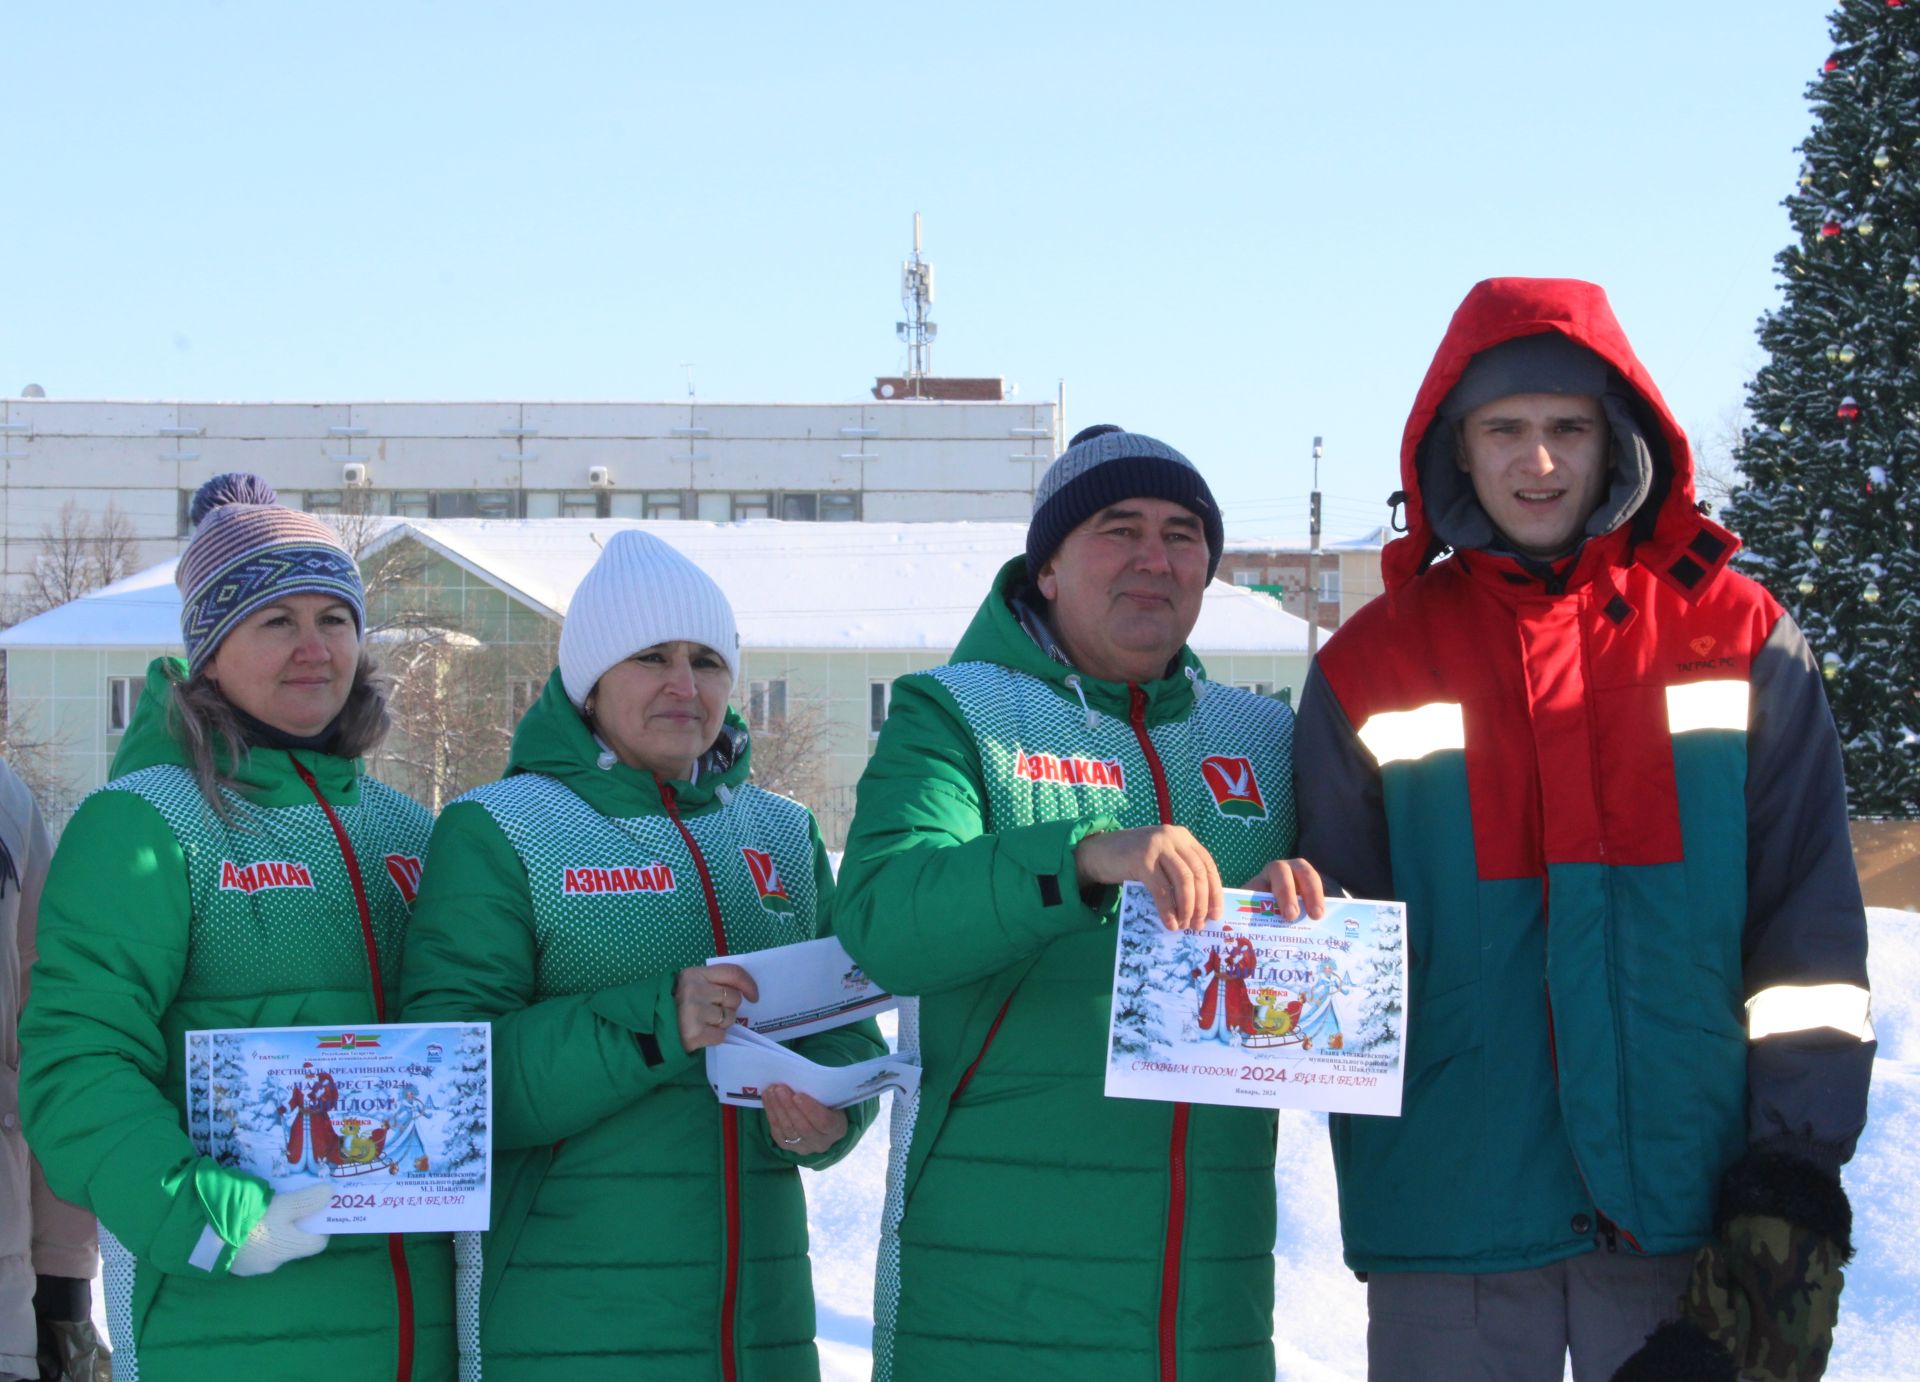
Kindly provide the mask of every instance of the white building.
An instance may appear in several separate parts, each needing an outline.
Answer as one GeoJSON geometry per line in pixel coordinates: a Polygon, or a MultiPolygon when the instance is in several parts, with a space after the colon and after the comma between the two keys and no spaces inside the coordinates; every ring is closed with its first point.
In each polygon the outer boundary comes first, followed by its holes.
{"type": "Polygon", "coordinates": [[[187,501],[202,482],[223,471],[248,470],[264,476],[291,506],[420,518],[600,517],[713,520],[1026,521],[1038,476],[1061,448],[1055,402],[871,400],[832,404],[712,403],[409,402],[249,403],[75,401],[21,398],[0,400],[0,593],[16,596],[70,500],[78,517],[95,521],[110,502],[125,515],[138,542],[136,568],[177,553],[188,534],[187,501]]]}
{"type": "MultiPolygon", "coordinates": [[[[638,526],[671,543],[716,578],[734,605],[743,648],[735,704],[765,738],[809,712],[827,768],[814,808],[831,843],[838,844],[852,811],[853,791],[884,719],[894,678],[946,662],[1004,561],[1024,550],[1026,523],[742,523],[652,522],[610,518],[542,520],[397,520],[369,545],[361,561],[366,568],[404,543],[422,550],[407,590],[370,600],[369,622],[382,623],[384,606],[401,599],[488,650],[471,675],[515,680],[499,697],[505,715],[535,694],[573,592],[612,531],[638,526]]],[[[179,651],[179,604],[170,561],[0,633],[9,673],[8,729],[51,746],[62,782],[55,815],[105,780],[151,657],[179,651]]],[[[1306,625],[1270,598],[1217,580],[1209,587],[1191,643],[1214,680],[1296,697],[1306,675],[1306,625]]]]}

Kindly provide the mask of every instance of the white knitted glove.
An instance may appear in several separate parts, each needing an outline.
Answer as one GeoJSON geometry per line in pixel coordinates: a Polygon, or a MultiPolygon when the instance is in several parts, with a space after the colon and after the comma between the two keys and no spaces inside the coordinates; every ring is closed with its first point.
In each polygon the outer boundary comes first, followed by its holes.
{"type": "Polygon", "coordinates": [[[270,1201],[265,1213],[241,1246],[229,1270],[232,1275],[243,1277],[268,1274],[289,1261],[317,1254],[327,1246],[329,1237],[296,1228],[296,1222],[326,1208],[332,1194],[331,1187],[323,1183],[295,1191],[276,1193],[270,1201]]]}

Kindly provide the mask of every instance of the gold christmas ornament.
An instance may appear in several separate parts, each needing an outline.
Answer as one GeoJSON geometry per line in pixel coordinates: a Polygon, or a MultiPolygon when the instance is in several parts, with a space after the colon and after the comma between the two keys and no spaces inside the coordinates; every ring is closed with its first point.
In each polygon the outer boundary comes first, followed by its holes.
{"type": "Polygon", "coordinates": [[[1844,344],[1839,348],[1838,355],[1839,364],[1850,365],[1857,359],[1857,350],[1850,344],[1844,344]]]}
{"type": "Polygon", "coordinates": [[[1871,161],[1875,168],[1883,171],[1889,167],[1892,161],[1891,153],[1887,146],[1882,145],[1876,150],[1871,161]]]}
{"type": "Polygon", "coordinates": [[[1863,588],[1860,599],[1869,604],[1877,604],[1882,596],[1878,586],[1870,583],[1863,588]]]}

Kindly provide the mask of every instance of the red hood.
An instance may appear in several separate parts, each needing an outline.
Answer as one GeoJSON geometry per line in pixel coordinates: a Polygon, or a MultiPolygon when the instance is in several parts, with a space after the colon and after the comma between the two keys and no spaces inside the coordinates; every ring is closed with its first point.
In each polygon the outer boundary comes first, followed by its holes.
{"type": "Polygon", "coordinates": [[[1420,489],[1417,457],[1420,445],[1444,400],[1475,354],[1510,339],[1554,330],[1601,356],[1639,393],[1657,421],[1672,468],[1672,480],[1661,503],[1651,544],[1658,555],[1681,554],[1704,527],[1727,541],[1729,550],[1708,565],[1716,571],[1731,553],[1732,539],[1694,510],[1693,466],[1688,442],[1644,367],[1634,354],[1602,290],[1598,285],[1571,279],[1499,278],[1477,283],[1457,309],[1420,388],[1403,435],[1401,458],[1402,485],[1407,497],[1406,535],[1387,545],[1382,557],[1387,590],[1395,590],[1423,570],[1435,541],[1420,489]]]}

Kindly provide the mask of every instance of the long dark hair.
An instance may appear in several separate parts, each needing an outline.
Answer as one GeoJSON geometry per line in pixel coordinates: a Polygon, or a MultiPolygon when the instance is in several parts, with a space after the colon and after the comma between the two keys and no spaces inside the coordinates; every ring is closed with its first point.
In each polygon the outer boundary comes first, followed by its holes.
{"type": "MultiPolygon", "coordinates": [[[[167,727],[187,750],[195,778],[205,799],[216,812],[227,815],[219,789],[233,784],[232,770],[245,760],[249,749],[234,706],[203,669],[185,677],[170,672],[172,682],[167,727]],[[219,770],[218,752],[223,748],[230,771],[219,770]]],[[[352,684],[328,753],[345,758],[362,758],[385,738],[392,721],[387,705],[390,683],[365,647],[360,650],[352,684]]]]}

